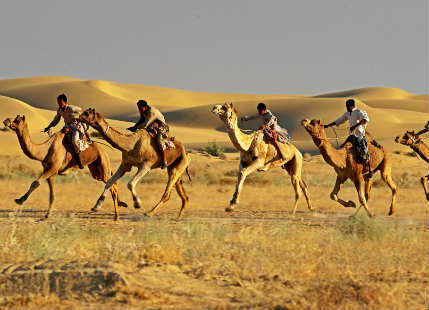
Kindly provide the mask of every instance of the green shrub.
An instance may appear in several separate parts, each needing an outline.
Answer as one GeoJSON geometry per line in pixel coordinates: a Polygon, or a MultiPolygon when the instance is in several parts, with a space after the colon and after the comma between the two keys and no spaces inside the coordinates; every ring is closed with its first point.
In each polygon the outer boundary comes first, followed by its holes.
{"type": "Polygon", "coordinates": [[[366,215],[361,215],[353,216],[343,219],[338,220],[336,226],[339,231],[345,236],[354,237],[365,240],[379,240],[383,238],[386,234],[388,230],[387,226],[374,218],[370,218],[366,215]]]}
{"type": "Polygon", "coordinates": [[[223,148],[214,141],[212,142],[210,142],[206,145],[205,150],[207,153],[213,156],[219,156],[223,154],[224,152],[223,148]]]}

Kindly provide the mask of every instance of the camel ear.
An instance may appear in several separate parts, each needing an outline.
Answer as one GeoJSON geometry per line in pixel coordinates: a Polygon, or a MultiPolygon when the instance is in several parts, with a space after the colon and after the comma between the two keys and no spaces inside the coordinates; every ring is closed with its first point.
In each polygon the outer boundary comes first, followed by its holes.
{"type": "Polygon", "coordinates": [[[319,124],[320,126],[321,121],[319,120],[315,120],[316,124],[319,124]]]}

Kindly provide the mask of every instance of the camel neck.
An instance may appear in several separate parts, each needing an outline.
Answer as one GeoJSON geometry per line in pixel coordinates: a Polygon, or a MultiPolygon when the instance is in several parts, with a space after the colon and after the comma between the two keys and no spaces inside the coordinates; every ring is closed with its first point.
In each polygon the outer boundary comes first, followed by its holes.
{"type": "Polygon", "coordinates": [[[425,161],[429,163],[429,149],[427,145],[424,142],[420,141],[410,146],[413,150],[415,152],[425,161]]]}
{"type": "Polygon", "coordinates": [[[115,148],[121,151],[127,152],[133,150],[136,139],[136,134],[128,135],[123,134],[113,128],[103,119],[103,120],[97,123],[98,127],[93,127],[101,134],[104,139],[108,142],[115,148]]]}
{"type": "Polygon", "coordinates": [[[49,140],[41,144],[35,144],[32,140],[30,136],[29,131],[27,124],[25,124],[23,129],[22,132],[16,132],[21,148],[26,156],[27,156],[32,159],[40,161],[43,161],[47,154],[49,149],[50,144],[49,140]]]}
{"type": "Polygon", "coordinates": [[[227,125],[227,131],[231,141],[233,144],[235,148],[242,152],[245,152],[249,150],[251,144],[253,139],[253,135],[247,135],[243,133],[240,129],[237,124],[237,122],[236,122],[231,125],[227,125]]]}
{"type": "Polygon", "coordinates": [[[335,168],[343,168],[345,165],[345,158],[344,149],[336,150],[328,140],[314,137],[312,137],[314,142],[319,149],[320,152],[325,161],[331,166],[335,168]]]}

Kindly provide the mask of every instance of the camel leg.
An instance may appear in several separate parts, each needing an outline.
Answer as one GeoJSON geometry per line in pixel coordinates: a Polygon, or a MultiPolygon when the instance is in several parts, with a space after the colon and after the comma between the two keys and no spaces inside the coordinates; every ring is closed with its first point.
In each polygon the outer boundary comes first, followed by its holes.
{"type": "Polygon", "coordinates": [[[369,178],[371,179],[367,179],[365,183],[365,198],[367,202],[368,202],[368,201],[370,197],[370,193],[371,191],[374,178],[369,178]]]}
{"type": "Polygon", "coordinates": [[[139,166],[137,171],[133,178],[128,182],[127,186],[128,188],[131,192],[133,198],[134,204],[134,208],[138,209],[141,208],[141,201],[136,192],[135,189],[136,184],[140,181],[140,179],[146,175],[150,170],[150,168],[151,167],[142,165],[143,166],[139,166]]]}
{"type": "Polygon", "coordinates": [[[110,191],[112,198],[114,206],[114,211],[115,215],[114,216],[114,220],[117,221],[119,220],[119,216],[118,205],[119,197],[117,184],[115,183],[110,189],[110,191]]]}
{"type": "Polygon", "coordinates": [[[420,180],[424,190],[426,197],[426,198],[429,202],[429,191],[428,186],[427,184],[429,179],[429,175],[423,177],[422,176],[420,180]]]}
{"type": "Polygon", "coordinates": [[[357,179],[354,183],[358,194],[359,200],[360,203],[358,208],[353,216],[356,216],[358,213],[362,205],[365,209],[369,217],[372,217],[373,215],[369,210],[365,197],[365,193],[363,187],[363,180],[361,179],[357,179]]]}
{"type": "Polygon", "coordinates": [[[303,181],[302,177],[301,176],[300,185],[300,186],[303,192],[306,199],[307,205],[309,210],[311,211],[315,210],[312,207],[311,199],[310,198],[307,184],[303,181]]]}
{"type": "Polygon", "coordinates": [[[179,178],[175,185],[176,186],[176,190],[182,201],[182,205],[180,210],[179,213],[178,220],[181,220],[183,216],[184,211],[188,203],[189,199],[185,192],[181,178],[179,178]]]}
{"type": "Polygon", "coordinates": [[[147,213],[145,214],[149,217],[152,217],[156,210],[161,207],[164,203],[170,199],[171,192],[173,187],[178,181],[184,172],[188,164],[187,160],[186,159],[182,159],[182,161],[174,167],[169,166],[168,169],[168,181],[164,192],[160,201],[147,213]]]}
{"type": "Polygon", "coordinates": [[[396,204],[397,194],[397,187],[392,178],[391,173],[391,167],[385,164],[384,164],[382,169],[381,172],[381,176],[383,180],[388,186],[391,190],[392,194],[392,199],[389,212],[388,215],[392,215],[394,213],[396,204]]]}
{"type": "Polygon", "coordinates": [[[51,167],[48,169],[44,169],[44,170],[39,178],[31,183],[30,187],[26,193],[24,195],[17,199],[15,199],[15,201],[18,205],[22,205],[28,198],[40,185],[40,180],[44,180],[49,178],[57,174],[59,172],[58,171],[57,167],[51,167]]]}
{"type": "Polygon", "coordinates": [[[339,203],[345,207],[351,207],[356,208],[356,206],[354,202],[353,201],[349,201],[347,202],[337,196],[341,188],[341,186],[347,179],[348,178],[344,178],[337,175],[336,183],[333,190],[330,195],[330,198],[335,201],[339,203]]]}
{"type": "Polygon", "coordinates": [[[54,182],[53,177],[47,178],[47,182],[49,187],[49,205],[46,215],[45,213],[45,218],[48,218],[51,212],[54,202],[55,198],[54,189],[54,182]]]}
{"type": "Polygon", "coordinates": [[[291,177],[292,185],[294,186],[295,194],[296,194],[295,199],[295,204],[293,210],[293,215],[295,214],[298,201],[301,195],[301,191],[303,192],[307,202],[308,208],[311,212],[312,211],[312,207],[311,202],[308,191],[308,188],[305,182],[303,181],[301,173],[302,167],[302,160],[300,166],[295,158],[292,161],[287,164],[283,165],[282,168],[286,170],[289,174],[291,177]],[[295,184],[294,178],[296,177],[297,182],[295,184]]]}
{"type": "Polygon", "coordinates": [[[226,212],[230,212],[233,211],[234,207],[239,203],[239,197],[243,187],[244,182],[247,176],[255,171],[259,168],[263,166],[263,165],[259,160],[255,160],[257,161],[254,161],[248,166],[244,168],[240,162],[239,169],[238,178],[235,191],[233,195],[233,197],[230,202],[230,206],[225,209],[226,212]]]}
{"type": "Polygon", "coordinates": [[[121,164],[118,169],[109,180],[107,180],[105,187],[102,194],[101,195],[98,199],[95,205],[91,210],[91,211],[96,212],[101,205],[104,201],[106,197],[106,193],[127,171],[123,165],[121,164]]]}
{"type": "Polygon", "coordinates": [[[294,176],[291,176],[291,180],[295,193],[295,201],[292,214],[293,216],[295,215],[299,199],[301,197],[302,193],[300,185],[300,176],[296,175],[292,175],[294,176]]]}

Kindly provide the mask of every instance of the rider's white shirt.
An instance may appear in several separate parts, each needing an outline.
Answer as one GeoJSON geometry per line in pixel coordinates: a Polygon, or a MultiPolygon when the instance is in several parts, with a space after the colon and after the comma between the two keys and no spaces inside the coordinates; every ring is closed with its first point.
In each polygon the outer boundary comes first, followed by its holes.
{"type": "Polygon", "coordinates": [[[355,125],[363,119],[366,120],[366,124],[357,126],[354,131],[350,131],[350,134],[355,136],[359,139],[361,139],[366,136],[365,135],[365,131],[367,124],[370,120],[366,112],[362,110],[360,110],[355,107],[352,111],[353,112],[346,112],[334,122],[337,126],[342,124],[348,120],[350,128],[355,125]]]}

